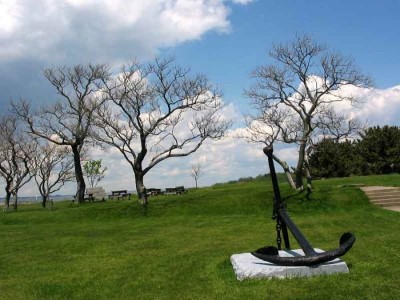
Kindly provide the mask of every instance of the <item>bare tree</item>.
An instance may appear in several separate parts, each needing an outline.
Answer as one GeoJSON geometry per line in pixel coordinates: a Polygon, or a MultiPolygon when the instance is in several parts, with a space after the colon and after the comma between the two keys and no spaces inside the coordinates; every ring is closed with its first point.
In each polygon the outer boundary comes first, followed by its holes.
{"type": "Polygon", "coordinates": [[[326,135],[334,134],[338,137],[345,137],[352,133],[359,128],[359,123],[334,110],[335,104],[342,102],[348,102],[353,103],[358,100],[355,95],[343,91],[344,86],[370,87],[372,81],[354,66],[353,60],[338,53],[329,52],[325,46],[316,42],[306,35],[296,37],[291,43],[275,45],[269,55],[276,61],[275,65],[260,66],[251,73],[256,82],[245,94],[252,99],[252,105],[257,113],[248,119],[248,141],[260,142],[270,145],[275,142],[281,142],[298,145],[298,159],[295,171],[295,182],[291,179],[289,167],[286,162],[275,156],[274,158],[284,169],[291,184],[294,188],[303,188],[303,173],[306,162],[307,147],[311,146],[314,139],[321,135],[326,135]]]}
{"type": "Polygon", "coordinates": [[[99,125],[104,130],[100,130],[99,140],[118,149],[130,165],[134,173],[137,193],[140,201],[143,205],[147,205],[147,199],[144,182],[144,176],[156,165],[168,158],[188,156],[198,150],[206,139],[221,139],[230,125],[230,121],[225,120],[220,113],[222,106],[217,89],[202,75],[190,76],[189,71],[175,65],[173,59],[157,60],[144,66],[133,61],[128,67],[123,67],[121,73],[106,85],[106,96],[110,102],[99,111],[99,125]]]}
{"type": "Polygon", "coordinates": [[[38,151],[34,159],[36,170],[34,177],[40,193],[42,197],[42,206],[45,208],[51,194],[61,189],[61,188],[66,182],[73,181],[75,177],[73,172],[74,166],[74,161],[69,149],[64,146],[59,146],[53,143],[47,143],[38,147],[38,151]]]}
{"type": "Polygon", "coordinates": [[[200,164],[195,164],[197,165],[192,165],[191,174],[192,178],[194,178],[195,182],[195,186],[197,189],[198,185],[198,180],[203,174],[202,169],[202,165],[200,164]]]}
{"type": "Polygon", "coordinates": [[[81,164],[81,153],[83,145],[90,140],[93,132],[93,122],[94,112],[97,107],[101,105],[102,100],[99,92],[103,83],[109,76],[108,66],[103,64],[97,65],[90,64],[86,66],[78,65],[71,68],[67,67],[63,67],[56,69],[45,69],[44,74],[47,79],[56,89],[62,100],[57,102],[53,105],[42,108],[35,112],[32,111],[28,101],[21,100],[18,104],[13,104],[15,112],[26,121],[29,126],[29,132],[34,135],[47,140],[55,144],[63,146],[70,146],[74,159],[75,174],[77,185],[76,199],[81,204],[84,200],[84,195],[86,187],[81,164]]]}
{"type": "Polygon", "coordinates": [[[34,170],[33,157],[36,150],[37,144],[31,137],[23,133],[18,118],[14,115],[0,115],[0,176],[4,178],[6,185],[5,189],[6,193],[4,211],[9,210],[11,195],[14,199],[13,209],[17,211],[18,201],[18,191],[27,183],[31,180],[34,170]]]}

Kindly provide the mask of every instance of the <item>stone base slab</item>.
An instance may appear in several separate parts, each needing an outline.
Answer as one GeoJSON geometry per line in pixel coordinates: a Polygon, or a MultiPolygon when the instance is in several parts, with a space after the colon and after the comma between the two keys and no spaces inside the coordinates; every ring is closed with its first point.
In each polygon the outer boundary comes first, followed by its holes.
{"type": "MultiPolygon", "coordinates": [[[[345,262],[338,258],[323,264],[312,266],[280,266],[257,258],[250,253],[244,253],[232,255],[230,259],[235,273],[238,280],[257,278],[258,279],[265,278],[269,279],[274,278],[285,279],[283,278],[301,277],[305,277],[338,273],[348,273],[349,270],[345,262]]],[[[289,257],[301,255],[305,255],[302,249],[297,249],[295,250],[283,250],[279,251],[279,255],[283,257],[289,257]]],[[[320,249],[315,249],[316,252],[324,252],[320,249]]]]}

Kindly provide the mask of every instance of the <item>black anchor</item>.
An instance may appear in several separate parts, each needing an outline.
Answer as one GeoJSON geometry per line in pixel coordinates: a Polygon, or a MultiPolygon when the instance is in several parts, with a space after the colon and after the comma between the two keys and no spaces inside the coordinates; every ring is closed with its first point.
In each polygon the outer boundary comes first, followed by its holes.
{"type": "Polygon", "coordinates": [[[278,247],[270,246],[261,248],[250,253],[259,259],[283,266],[308,266],[321,264],[332,260],[344,255],[351,248],[355,241],[355,236],[349,232],[342,234],[339,243],[339,247],[336,249],[320,253],[315,251],[312,246],[300,230],[291,219],[286,211],[286,205],[281,199],[277,177],[273,161],[273,146],[262,149],[267,156],[274,193],[273,219],[276,219],[277,223],[276,227],[277,231],[277,243],[278,247]],[[305,254],[304,256],[284,257],[279,256],[279,250],[281,250],[281,241],[280,230],[282,233],[286,249],[290,251],[290,245],[288,233],[288,228],[295,238],[305,254]]]}

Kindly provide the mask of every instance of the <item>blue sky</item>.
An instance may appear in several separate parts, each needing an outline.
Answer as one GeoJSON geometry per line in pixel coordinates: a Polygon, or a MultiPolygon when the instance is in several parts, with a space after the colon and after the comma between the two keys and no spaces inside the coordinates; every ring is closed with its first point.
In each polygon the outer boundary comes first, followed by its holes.
{"type": "Polygon", "coordinates": [[[267,54],[272,44],[291,40],[296,33],[306,33],[327,44],[330,48],[338,50],[355,58],[357,63],[364,71],[372,76],[377,87],[386,88],[399,83],[399,77],[397,72],[399,64],[398,54],[400,49],[400,19],[398,15],[400,8],[400,1],[264,1],[260,0],[245,6],[233,7],[230,17],[231,27],[231,32],[227,34],[207,33],[201,40],[191,41],[179,46],[172,50],[181,60],[200,70],[205,67],[209,76],[219,82],[227,83],[232,82],[232,86],[226,89],[228,94],[235,89],[236,83],[248,82],[248,73],[257,65],[270,62],[267,54]]]}
{"type": "MultiPolygon", "coordinates": [[[[26,98],[37,104],[54,101],[55,92],[42,76],[42,70],[47,67],[93,62],[108,62],[115,66],[136,57],[142,60],[150,59],[155,56],[174,55],[178,63],[205,74],[222,89],[225,103],[230,104],[231,114],[235,116],[239,127],[241,114],[248,111],[248,101],[243,95],[243,90],[251,85],[249,74],[257,65],[273,63],[267,55],[272,44],[292,40],[296,33],[310,35],[330,48],[353,57],[361,70],[371,76],[375,84],[375,91],[366,96],[372,103],[362,111],[362,116],[369,120],[372,125],[385,124],[400,124],[397,117],[400,104],[397,99],[400,93],[395,87],[400,85],[399,71],[400,35],[400,1],[381,1],[253,0],[152,0],[120,0],[112,1],[100,0],[62,0],[58,1],[0,0],[0,108],[5,110],[10,99],[26,98]],[[178,22],[171,26],[171,20],[178,22]],[[380,106],[379,112],[373,110],[380,106]]],[[[224,172],[218,173],[210,167],[200,184],[206,185],[243,176],[257,175],[264,172],[262,156],[257,154],[253,159],[243,158],[242,152],[251,154],[255,146],[236,141],[224,141],[221,146],[230,149],[224,172]]],[[[218,162],[218,156],[204,158],[205,152],[201,152],[184,161],[186,168],[169,173],[172,168],[167,162],[149,175],[150,184],[165,186],[183,183],[187,185],[193,185],[188,174],[191,163],[206,159],[210,164],[218,162]]],[[[114,185],[111,177],[123,176],[121,172],[113,175],[110,169],[110,178],[105,180],[106,189],[114,185]]],[[[111,153],[103,154],[95,153],[114,162],[119,159],[111,153]]],[[[288,159],[293,158],[294,150],[287,150],[288,159]]],[[[132,180],[129,176],[123,184],[129,184],[132,180]]],[[[32,187],[26,193],[32,192],[32,187]]]]}

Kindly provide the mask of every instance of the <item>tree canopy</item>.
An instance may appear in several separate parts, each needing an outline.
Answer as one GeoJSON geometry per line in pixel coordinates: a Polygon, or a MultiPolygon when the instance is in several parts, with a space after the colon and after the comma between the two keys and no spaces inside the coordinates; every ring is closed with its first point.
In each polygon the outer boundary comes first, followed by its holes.
{"type": "Polygon", "coordinates": [[[365,129],[360,135],[359,139],[351,141],[348,140],[341,142],[325,139],[318,143],[313,149],[309,158],[309,162],[313,175],[317,177],[343,177],[353,175],[388,174],[396,172],[400,172],[400,127],[384,125],[383,127],[377,126],[365,129]]]}
{"type": "Polygon", "coordinates": [[[229,127],[231,123],[220,113],[223,107],[219,90],[202,74],[191,74],[190,70],[181,67],[175,64],[174,59],[156,59],[148,64],[144,64],[134,61],[129,65],[123,67],[120,73],[106,83],[104,90],[105,105],[99,106],[97,111],[98,141],[118,149],[132,168],[135,178],[136,189],[142,204],[147,205],[146,189],[144,183],[144,177],[153,167],[167,159],[187,156],[197,151],[206,140],[216,140],[222,138],[229,127]]]}
{"type": "Polygon", "coordinates": [[[335,104],[341,102],[348,102],[352,103],[358,100],[355,95],[342,92],[343,87],[348,86],[368,87],[371,83],[369,77],[364,75],[355,67],[353,59],[329,50],[326,46],[314,40],[309,36],[304,35],[296,37],[293,41],[276,45],[271,49],[270,56],[276,64],[258,66],[251,74],[255,82],[246,92],[255,111],[248,119],[248,131],[247,140],[254,142],[261,142],[268,146],[275,142],[280,142],[298,145],[298,157],[295,169],[295,181],[293,183],[288,164],[274,155],[274,158],[284,169],[291,184],[294,188],[303,188],[303,170],[310,171],[307,165],[307,153],[316,140],[323,136],[338,139],[348,136],[360,128],[359,123],[334,109],[335,104]]]}

